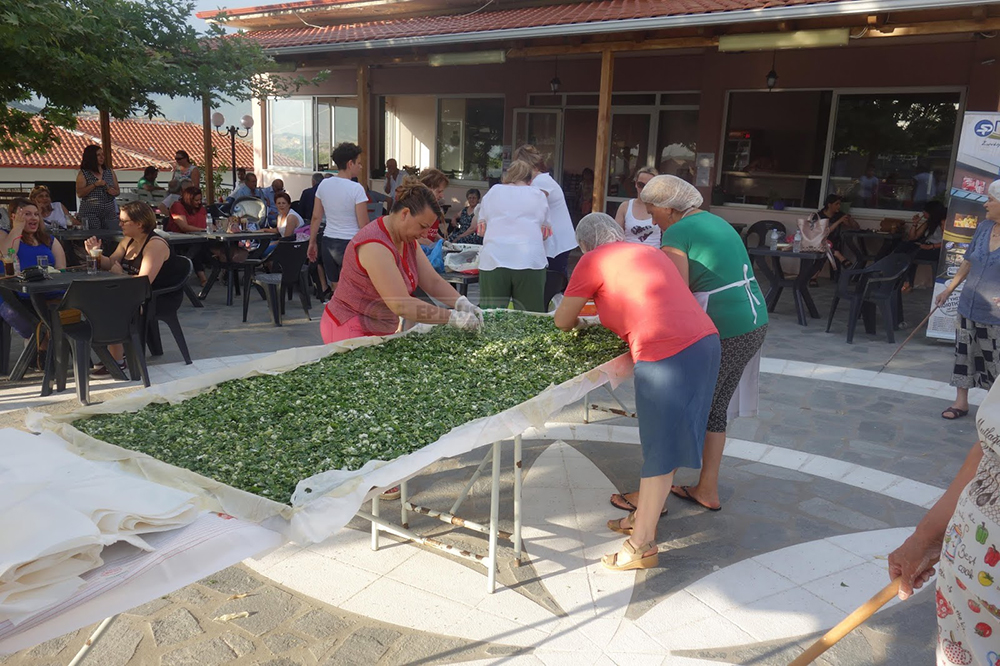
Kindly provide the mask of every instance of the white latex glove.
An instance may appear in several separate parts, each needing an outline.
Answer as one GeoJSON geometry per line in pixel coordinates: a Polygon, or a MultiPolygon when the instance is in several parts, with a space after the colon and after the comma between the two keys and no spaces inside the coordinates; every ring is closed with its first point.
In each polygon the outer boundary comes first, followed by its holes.
{"type": "Polygon", "coordinates": [[[589,317],[578,317],[577,322],[573,330],[581,330],[600,325],[599,317],[595,316],[589,317]]]}
{"type": "Polygon", "coordinates": [[[484,324],[484,317],[481,309],[471,303],[468,298],[464,296],[460,296],[455,303],[455,310],[474,314],[478,319],[481,325],[484,324]]]}
{"type": "Polygon", "coordinates": [[[474,312],[465,312],[457,310],[452,310],[447,324],[458,329],[470,331],[475,331],[481,328],[482,322],[480,318],[474,312]]]}

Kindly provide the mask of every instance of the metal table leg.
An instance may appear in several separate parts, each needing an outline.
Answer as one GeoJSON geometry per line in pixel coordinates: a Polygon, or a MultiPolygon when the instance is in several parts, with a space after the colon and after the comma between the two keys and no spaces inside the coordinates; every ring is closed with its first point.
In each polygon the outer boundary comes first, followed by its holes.
{"type": "Polygon", "coordinates": [[[521,534],[522,520],[522,485],[523,481],[522,460],[522,437],[519,433],[514,440],[514,463],[513,467],[514,477],[514,531],[513,535],[515,558],[515,566],[521,566],[522,544],[521,534]]]}
{"type": "Polygon", "coordinates": [[[493,446],[493,461],[490,518],[489,535],[489,551],[487,565],[488,569],[487,578],[487,592],[491,594],[495,591],[497,566],[497,547],[499,512],[499,488],[501,455],[500,442],[495,442],[493,446]]]}
{"type": "Polygon", "coordinates": [[[118,616],[117,614],[103,620],[84,644],[68,666],[77,666],[83,662],[89,652],[99,640],[110,625],[118,616]]]}

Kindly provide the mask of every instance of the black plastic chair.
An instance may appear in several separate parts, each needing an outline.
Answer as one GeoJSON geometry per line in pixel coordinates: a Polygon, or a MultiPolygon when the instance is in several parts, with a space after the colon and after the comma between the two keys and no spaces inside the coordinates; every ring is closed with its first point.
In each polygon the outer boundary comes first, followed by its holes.
{"type": "Polygon", "coordinates": [[[193,264],[189,257],[182,255],[174,255],[175,259],[184,261],[187,267],[182,276],[175,284],[163,288],[152,290],[150,299],[146,307],[145,317],[146,321],[144,341],[152,356],[159,356],[163,354],[162,342],[159,327],[159,321],[166,323],[172,334],[186,364],[192,363],[187,344],[177,314],[183,302],[184,296],[184,288],[193,272],[193,264]]]}
{"type": "Polygon", "coordinates": [[[132,380],[141,378],[145,387],[150,385],[149,374],[140,338],[143,324],[142,306],[150,297],[150,284],[148,279],[137,277],[121,277],[108,279],[77,281],[72,283],[59,304],[53,318],[53,341],[59,364],[59,385],[64,386],[70,351],[73,355],[77,395],[82,405],[90,404],[89,381],[90,351],[92,346],[108,368],[115,362],[106,346],[123,343],[129,372],[132,380]],[[78,323],[61,324],[59,312],[73,309],[81,311],[82,317],[78,323]]]}
{"type": "Polygon", "coordinates": [[[251,268],[247,269],[244,278],[243,309],[243,322],[247,321],[251,284],[258,286],[268,303],[274,325],[281,326],[285,307],[285,297],[290,295],[293,289],[298,286],[300,301],[307,318],[311,321],[310,311],[309,284],[307,258],[308,240],[281,240],[265,261],[270,261],[274,267],[280,266],[280,272],[257,274],[251,268]]]}
{"type": "Polygon", "coordinates": [[[847,335],[847,343],[852,344],[858,318],[864,318],[866,333],[875,334],[875,323],[872,309],[877,307],[881,314],[888,343],[895,342],[894,332],[901,319],[901,286],[912,257],[905,254],[893,254],[865,268],[841,270],[837,288],[831,306],[826,331],[829,332],[840,300],[848,300],[850,304],[847,335]]]}
{"type": "Polygon", "coordinates": [[[8,375],[10,371],[10,364],[9,357],[11,348],[12,330],[9,324],[4,320],[0,320],[0,375],[8,375]]]}
{"type": "Polygon", "coordinates": [[[744,242],[747,247],[764,247],[767,243],[768,237],[772,230],[777,229],[781,234],[783,240],[787,232],[784,224],[771,220],[760,220],[749,227],[744,237],[744,242]],[[751,237],[757,235],[757,241],[756,245],[751,245],[751,237]]]}

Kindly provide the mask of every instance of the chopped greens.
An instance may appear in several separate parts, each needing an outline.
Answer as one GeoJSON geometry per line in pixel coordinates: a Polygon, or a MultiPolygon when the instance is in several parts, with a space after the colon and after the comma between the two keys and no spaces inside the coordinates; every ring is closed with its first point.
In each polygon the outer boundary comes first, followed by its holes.
{"type": "Polygon", "coordinates": [[[390,460],[430,444],[458,425],[507,410],[547,389],[627,352],[626,344],[608,330],[599,327],[564,333],[555,328],[551,319],[517,313],[486,313],[486,330],[476,334],[445,327],[330,356],[279,375],[254,377],[224,382],[213,390],[174,405],[156,402],[137,412],[94,416],[74,423],[79,430],[97,439],[131,449],[263,497],[288,502],[298,480],[332,469],[358,469],[371,459],[390,460]]]}

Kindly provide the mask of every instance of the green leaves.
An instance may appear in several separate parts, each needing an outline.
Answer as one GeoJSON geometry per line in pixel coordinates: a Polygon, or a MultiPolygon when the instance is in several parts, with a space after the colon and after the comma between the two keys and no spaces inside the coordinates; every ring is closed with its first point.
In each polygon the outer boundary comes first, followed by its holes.
{"type": "Polygon", "coordinates": [[[223,383],[213,390],[176,405],[155,404],[135,413],[96,416],[73,425],[98,439],[141,452],[261,496],[287,502],[298,480],[329,469],[358,469],[372,459],[389,460],[422,448],[462,423],[501,412],[627,351],[625,343],[601,327],[566,334],[555,329],[550,319],[515,313],[487,313],[486,333],[472,334],[441,326],[426,334],[406,336],[380,345],[337,354],[278,376],[260,376],[223,383]]]}

